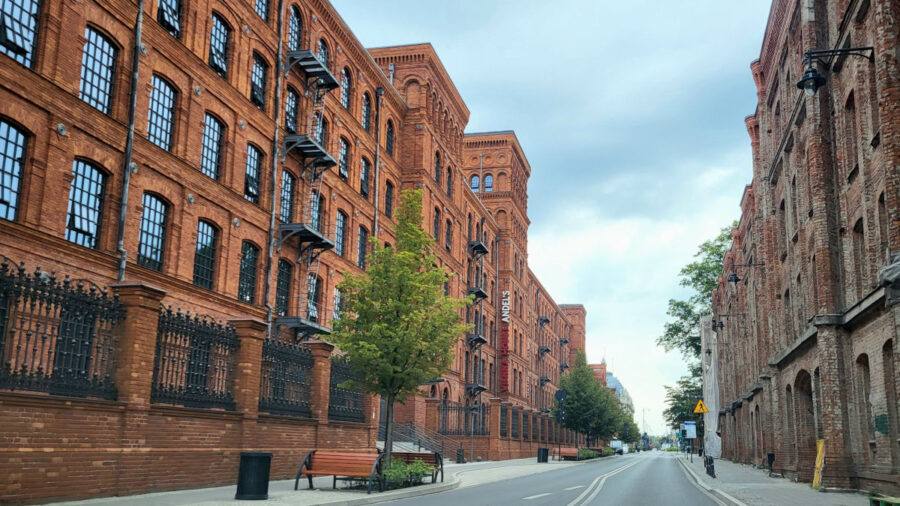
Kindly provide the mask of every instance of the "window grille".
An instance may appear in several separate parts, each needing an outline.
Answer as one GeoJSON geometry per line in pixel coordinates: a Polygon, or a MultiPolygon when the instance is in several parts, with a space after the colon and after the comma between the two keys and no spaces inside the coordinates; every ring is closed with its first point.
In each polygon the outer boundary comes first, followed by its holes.
{"type": "Polygon", "coordinates": [[[296,6],[292,6],[289,20],[288,35],[288,51],[295,51],[300,50],[301,46],[302,26],[302,20],[300,12],[296,6]]]}
{"type": "Polygon", "coordinates": [[[261,56],[256,53],[253,56],[254,62],[251,74],[251,101],[261,109],[265,109],[265,103],[266,83],[268,66],[261,56]]]}
{"type": "Polygon", "coordinates": [[[174,108],[177,96],[175,89],[159,76],[155,75],[151,78],[153,87],[149,103],[147,137],[153,143],[165,150],[171,151],[172,145],[172,132],[174,121],[174,108]]]}
{"type": "Polygon", "coordinates": [[[25,66],[31,68],[33,61],[33,50],[37,35],[37,29],[40,6],[39,0],[3,0],[0,4],[0,51],[25,66]]]}
{"type": "Polygon", "coordinates": [[[336,220],[335,243],[335,253],[339,256],[343,256],[346,248],[346,230],[347,216],[342,212],[338,210],[336,220]]]}
{"type": "Polygon", "coordinates": [[[260,197],[260,176],[262,164],[263,154],[259,149],[252,145],[248,144],[245,173],[245,180],[244,195],[247,200],[259,205],[260,197]]]}
{"type": "Polygon", "coordinates": [[[393,197],[393,193],[394,187],[392,183],[388,182],[386,183],[385,200],[385,207],[384,212],[386,217],[391,218],[392,216],[393,197]]]}
{"type": "Polygon", "coordinates": [[[268,22],[269,18],[269,0],[255,0],[255,11],[264,21],[268,22]]]}
{"type": "Polygon", "coordinates": [[[358,253],[357,264],[361,269],[365,269],[366,265],[367,241],[368,243],[367,230],[360,226],[359,230],[358,253]]]}
{"type": "Polygon", "coordinates": [[[81,72],[80,95],[81,99],[100,111],[107,114],[110,112],[110,107],[117,52],[110,40],[92,28],[88,27],[85,33],[86,41],[84,45],[81,72]]]}
{"type": "Polygon", "coordinates": [[[282,222],[289,223],[293,222],[294,216],[294,203],[296,179],[292,174],[283,170],[280,208],[280,219],[282,222]]]}
{"type": "Polygon", "coordinates": [[[224,125],[208,112],[205,117],[204,129],[202,139],[202,148],[201,171],[210,178],[218,180],[221,161],[222,138],[224,129],[224,125]]]}
{"type": "Polygon", "coordinates": [[[385,146],[385,149],[388,155],[393,155],[394,137],[394,128],[393,124],[390,120],[387,122],[385,146]]]}
{"type": "Polygon", "coordinates": [[[345,68],[342,70],[341,91],[341,104],[345,109],[349,109],[350,105],[351,87],[351,81],[349,69],[345,68]]]}
{"type": "Polygon", "coordinates": [[[365,158],[361,158],[360,185],[360,192],[363,196],[367,198],[369,194],[369,161],[365,158]]]}
{"type": "Polygon", "coordinates": [[[242,244],[242,249],[239,276],[238,299],[244,302],[254,304],[257,274],[257,262],[259,253],[259,249],[250,243],[245,241],[242,244]]]}
{"type": "Polygon", "coordinates": [[[367,92],[363,97],[363,101],[361,118],[361,122],[362,126],[367,132],[370,131],[371,121],[371,98],[367,92]]]}
{"type": "Polygon", "coordinates": [[[215,263],[217,242],[217,231],[213,225],[201,219],[198,223],[197,241],[195,253],[193,281],[195,285],[211,290],[213,288],[215,263]]]}
{"type": "Polygon", "coordinates": [[[285,109],[285,129],[290,134],[296,134],[298,125],[299,95],[297,91],[290,87],[288,87],[285,109]]]}
{"type": "Polygon", "coordinates": [[[339,142],[339,176],[344,180],[348,179],[349,173],[348,164],[349,166],[349,147],[347,142],[345,139],[341,138],[339,142]]]}
{"type": "Polygon", "coordinates": [[[172,35],[176,38],[180,36],[182,9],[182,0],[160,0],[157,19],[160,24],[172,35]]]}
{"type": "Polygon", "coordinates": [[[212,16],[212,24],[210,36],[210,42],[209,65],[223,78],[227,77],[228,59],[228,55],[230,40],[230,29],[223,19],[214,13],[212,16]]]}
{"type": "Polygon", "coordinates": [[[6,121],[0,118],[0,218],[8,220],[15,220],[19,201],[19,196],[26,149],[26,138],[25,133],[6,121]]]}
{"type": "Polygon", "coordinates": [[[138,256],[137,260],[138,264],[161,272],[164,256],[165,237],[167,222],[167,213],[168,209],[164,201],[146,192],[143,196],[143,206],[142,217],[140,226],[138,256]]]}
{"type": "Polygon", "coordinates": [[[287,314],[289,307],[291,283],[293,266],[289,261],[283,259],[279,259],[278,264],[278,272],[276,285],[275,302],[275,312],[277,316],[284,316],[287,314]]]}
{"type": "Polygon", "coordinates": [[[89,248],[96,248],[99,234],[105,185],[105,175],[89,163],[76,159],[73,164],[73,177],[70,190],[66,236],[67,240],[89,248]]]}

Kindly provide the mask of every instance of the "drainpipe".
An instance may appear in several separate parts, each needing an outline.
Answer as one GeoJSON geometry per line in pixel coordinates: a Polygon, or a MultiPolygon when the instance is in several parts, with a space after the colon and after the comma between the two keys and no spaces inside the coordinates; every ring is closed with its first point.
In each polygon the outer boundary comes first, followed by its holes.
{"type": "Polygon", "coordinates": [[[373,234],[373,238],[378,239],[379,191],[380,157],[380,113],[384,88],[379,86],[376,91],[375,139],[376,143],[374,165],[375,165],[374,182],[374,211],[373,234]]]}
{"type": "Polygon", "coordinates": [[[279,126],[281,106],[281,93],[284,76],[283,63],[283,30],[284,8],[283,0],[279,0],[278,7],[278,53],[276,61],[276,74],[274,124],[272,156],[271,193],[270,219],[268,231],[268,249],[265,272],[264,297],[266,311],[267,333],[266,337],[271,339],[274,309],[270,300],[271,284],[271,278],[275,245],[276,205],[277,186],[280,150],[279,136],[280,130],[279,126]]]}
{"type": "Polygon", "coordinates": [[[123,182],[119,221],[117,233],[117,250],[120,256],[117,281],[121,283],[124,279],[127,261],[127,252],[124,246],[124,236],[130,183],[134,137],[136,110],[141,49],[141,38],[144,0],[138,0],[138,10],[134,32],[134,38],[132,76],[129,100],[129,121],[127,129],[127,137],[123,165],[123,182]]]}

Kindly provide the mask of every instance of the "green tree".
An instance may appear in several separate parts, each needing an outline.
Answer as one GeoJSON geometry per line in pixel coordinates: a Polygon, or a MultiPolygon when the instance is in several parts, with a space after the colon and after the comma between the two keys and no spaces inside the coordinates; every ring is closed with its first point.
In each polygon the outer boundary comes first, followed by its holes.
{"type": "MultiPolygon", "coordinates": [[[[567,374],[560,378],[559,388],[567,391],[567,396],[562,405],[565,415],[564,426],[584,434],[593,439],[606,439],[612,436],[621,426],[622,413],[615,395],[608,389],[603,387],[599,380],[594,377],[592,369],[587,365],[585,353],[579,350],[574,365],[567,374]]],[[[553,410],[554,417],[558,411],[559,406],[555,406],[553,410]]]]}
{"type": "Polygon", "coordinates": [[[631,418],[625,417],[622,423],[621,429],[619,433],[619,439],[626,443],[637,443],[641,436],[639,428],[631,418]]]}
{"type": "Polygon", "coordinates": [[[693,413],[696,403],[702,396],[702,388],[699,380],[700,374],[700,363],[692,363],[689,368],[689,373],[678,380],[675,387],[665,386],[666,392],[666,402],[668,406],[662,414],[671,428],[678,429],[683,421],[697,420],[699,416],[693,413]]]}
{"type": "Polygon", "coordinates": [[[457,299],[443,295],[443,285],[450,275],[437,266],[437,259],[431,252],[432,238],[421,227],[421,191],[406,190],[401,193],[400,204],[397,210],[396,247],[380,247],[373,237],[374,256],[366,272],[356,275],[345,274],[346,278],[339,285],[344,304],[331,336],[336,345],[344,352],[351,365],[362,376],[357,385],[369,393],[380,395],[386,402],[386,421],[385,462],[390,463],[392,446],[393,406],[417,391],[420,385],[444,374],[453,359],[453,346],[457,339],[468,330],[468,325],[461,323],[459,310],[472,302],[471,298],[457,299]]]}

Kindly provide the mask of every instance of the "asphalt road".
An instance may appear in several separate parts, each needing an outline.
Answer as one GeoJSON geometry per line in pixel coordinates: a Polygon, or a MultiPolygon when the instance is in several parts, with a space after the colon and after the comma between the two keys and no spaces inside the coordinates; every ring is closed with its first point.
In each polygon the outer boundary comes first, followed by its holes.
{"type": "Polygon", "coordinates": [[[613,459],[601,459],[579,466],[553,470],[542,473],[470,487],[463,487],[443,493],[390,502],[389,504],[475,506],[481,505],[523,504],[529,506],[554,505],[572,506],[593,505],[629,505],[714,506],[722,504],[713,499],[695,485],[676,460],[674,455],[654,451],[628,455],[613,459]]]}

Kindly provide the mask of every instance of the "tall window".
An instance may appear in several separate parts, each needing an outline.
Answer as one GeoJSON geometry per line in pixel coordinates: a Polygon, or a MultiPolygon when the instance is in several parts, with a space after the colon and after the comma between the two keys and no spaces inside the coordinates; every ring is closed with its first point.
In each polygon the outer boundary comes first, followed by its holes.
{"type": "Polygon", "coordinates": [[[361,118],[361,125],[367,132],[370,131],[371,123],[371,99],[368,93],[365,93],[363,97],[362,111],[361,118]]]}
{"type": "Polygon", "coordinates": [[[84,46],[81,71],[80,98],[101,112],[108,114],[110,109],[112,86],[115,71],[116,55],[116,49],[108,38],[88,26],[85,33],[86,42],[84,46]]]}
{"type": "Polygon", "coordinates": [[[394,187],[391,182],[386,182],[385,199],[385,207],[384,212],[385,216],[389,218],[392,217],[393,195],[394,187]]]}
{"type": "Polygon", "coordinates": [[[294,203],[296,180],[294,176],[289,172],[283,170],[282,181],[280,211],[280,221],[287,223],[292,223],[294,216],[294,203]]]}
{"type": "Polygon", "coordinates": [[[254,303],[257,277],[257,263],[260,249],[245,240],[242,244],[240,268],[239,275],[238,300],[249,303],[254,303]]]}
{"type": "Polygon", "coordinates": [[[268,73],[268,65],[262,57],[257,53],[253,53],[253,59],[254,61],[251,73],[251,92],[250,97],[251,101],[261,109],[265,110],[267,71],[268,73]]]}
{"type": "Polygon", "coordinates": [[[368,236],[367,230],[361,226],[359,227],[358,248],[358,252],[357,265],[362,269],[366,269],[366,259],[368,236]]]}
{"type": "Polygon", "coordinates": [[[434,180],[438,183],[440,183],[441,175],[441,158],[439,152],[435,153],[434,176],[434,180]]]}
{"type": "Polygon", "coordinates": [[[312,198],[309,224],[316,230],[321,232],[323,228],[322,212],[325,205],[324,197],[318,194],[318,192],[314,192],[312,198]]]}
{"type": "MultiPolygon", "coordinates": [[[[26,147],[26,138],[25,133],[6,121],[0,118],[0,218],[8,220],[15,220],[21,183],[26,147]]],[[[3,3],[5,11],[7,5],[3,3]]]]}
{"type": "Polygon", "coordinates": [[[342,295],[339,289],[335,286],[334,291],[333,314],[333,319],[340,319],[340,313],[342,310],[343,302],[342,295]]]}
{"type": "Polygon", "coordinates": [[[347,142],[344,138],[340,138],[339,143],[339,176],[344,180],[348,179],[349,173],[349,146],[347,142]]]}
{"type": "Polygon", "coordinates": [[[249,201],[258,204],[260,200],[260,177],[262,165],[263,155],[262,151],[248,143],[245,173],[244,197],[249,201]]]}
{"type": "Polygon", "coordinates": [[[275,296],[275,312],[277,316],[285,316],[288,311],[290,299],[290,292],[293,266],[290,262],[284,259],[279,259],[278,266],[275,296]]]}
{"type": "Polygon", "coordinates": [[[452,223],[450,220],[446,220],[445,227],[445,247],[447,251],[451,251],[452,239],[452,223]]]}
{"type": "Polygon", "coordinates": [[[343,68],[341,74],[341,105],[346,109],[350,109],[351,87],[351,81],[350,72],[348,68],[343,68]]]}
{"type": "Polygon", "coordinates": [[[213,116],[207,112],[205,119],[202,143],[201,171],[211,178],[218,180],[221,158],[221,150],[224,125],[213,116]]]}
{"type": "Polygon", "coordinates": [[[447,169],[446,180],[446,193],[448,196],[452,195],[452,189],[453,173],[452,168],[448,167],[447,169]]]}
{"type": "Polygon", "coordinates": [[[269,18],[269,0],[255,0],[255,11],[264,21],[268,22],[269,18]]]}
{"type": "Polygon", "coordinates": [[[290,134],[296,134],[298,126],[299,94],[295,89],[289,86],[287,90],[285,109],[285,130],[290,134]]]}
{"type": "Polygon", "coordinates": [[[66,235],[67,240],[89,248],[96,248],[99,235],[105,186],[105,175],[91,164],[80,160],[75,160],[73,164],[73,178],[70,190],[66,235]]]}
{"type": "Polygon", "coordinates": [[[392,121],[388,119],[386,131],[385,149],[388,155],[393,155],[394,139],[394,127],[392,121]]]}
{"type": "Polygon", "coordinates": [[[316,141],[323,147],[327,144],[328,130],[328,124],[321,113],[316,113],[315,120],[316,120],[315,137],[316,141]]]}
{"type": "Polygon", "coordinates": [[[296,6],[292,6],[290,14],[288,30],[288,39],[287,43],[288,47],[288,51],[295,51],[300,50],[301,45],[302,27],[302,20],[300,11],[296,6]]]}
{"type": "Polygon", "coordinates": [[[212,14],[212,26],[210,36],[210,43],[209,64],[222,78],[227,77],[228,60],[228,56],[230,40],[230,28],[222,18],[215,14],[212,14]]]}
{"type": "Polygon", "coordinates": [[[471,178],[471,190],[476,193],[479,192],[480,186],[480,179],[478,175],[473,175],[471,178]]]}
{"type": "Polygon", "coordinates": [[[159,0],[159,4],[157,20],[168,32],[176,38],[180,36],[182,11],[182,0],[159,0]]]}
{"type": "Polygon", "coordinates": [[[201,219],[198,223],[197,239],[194,263],[193,284],[209,290],[213,289],[215,264],[217,244],[217,230],[212,224],[201,219]]]}
{"type": "Polygon", "coordinates": [[[493,179],[492,175],[489,174],[485,176],[484,181],[484,191],[487,192],[492,192],[493,190],[493,179]]]}
{"type": "Polygon", "coordinates": [[[27,67],[31,67],[33,60],[33,50],[36,38],[39,12],[39,0],[2,0],[0,4],[0,51],[27,67]]]}
{"type": "Polygon", "coordinates": [[[163,262],[168,208],[162,200],[148,193],[144,193],[142,202],[143,208],[140,226],[138,254],[137,260],[138,264],[161,272],[163,262]]]}
{"type": "Polygon", "coordinates": [[[307,309],[307,315],[308,319],[315,322],[319,322],[320,290],[320,281],[314,274],[308,274],[307,309]]]}
{"type": "Polygon", "coordinates": [[[347,227],[347,215],[341,211],[338,211],[336,217],[335,242],[335,253],[340,256],[343,256],[346,249],[347,227]]]}
{"type": "Polygon", "coordinates": [[[367,198],[369,193],[369,171],[370,169],[368,160],[365,158],[361,158],[360,185],[360,192],[363,196],[367,198]]]}
{"type": "Polygon", "coordinates": [[[435,241],[438,241],[440,236],[440,211],[437,207],[434,209],[433,222],[433,234],[435,241]]]}
{"type": "Polygon", "coordinates": [[[149,141],[166,150],[171,152],[172,144],[172,133],[174,121],[174,108],[176,100],[176,91],[171,85],[159,76],[155,75],[152,78],[152,90],[149,103],[147,135],[149,141]]]}
{"type": "Polygon", "coordinates": [[[317,46],[317,57],[320,62],[323,66],[328,67],[329,63],[329,51],[326,43],[323,39],[319,39],[317,46]]]}

